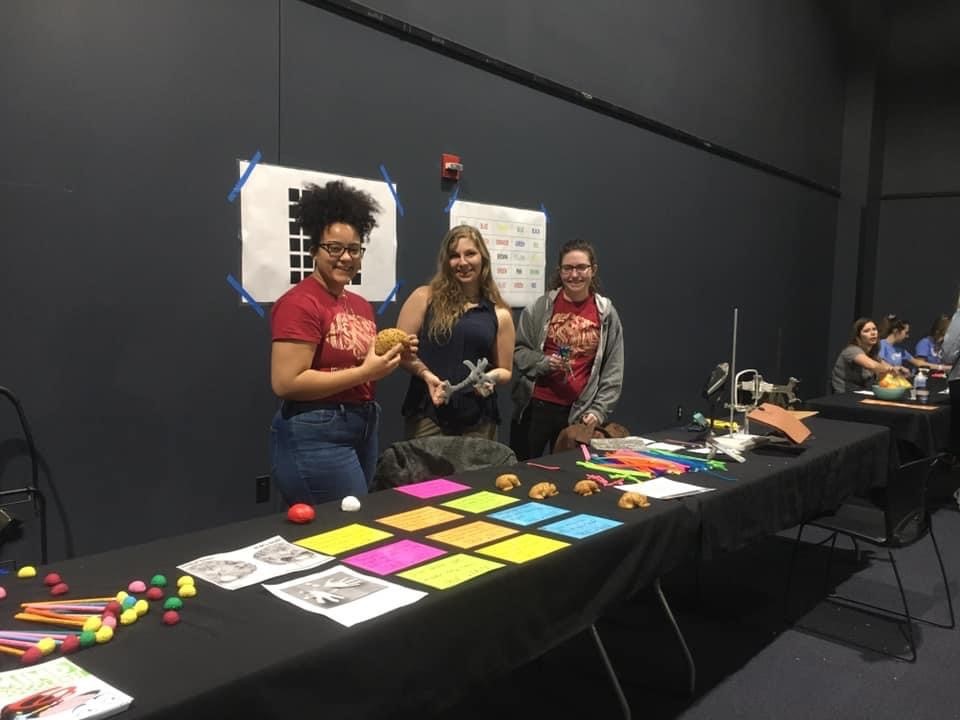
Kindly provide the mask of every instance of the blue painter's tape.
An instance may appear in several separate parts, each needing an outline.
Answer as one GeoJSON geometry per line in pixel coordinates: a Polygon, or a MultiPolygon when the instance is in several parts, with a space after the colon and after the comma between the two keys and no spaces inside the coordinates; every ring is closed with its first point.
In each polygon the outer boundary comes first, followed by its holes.
{"type": "Polygon", "coordinates": [[[452,206],[456,201],[458,197],[460,187],[459,183],[454,189],[450,197],[447,205],[444,210],[445,213],[449,213],[452,206]]]}
{"type": "Polygon", "coordinates": [[[543,202],[541,202],[540,208],[543,213],[544,214],[546,223],[549,223],[549,216],[543,202]]]}
{"type": "Polygon", "coordinates": [[[254,299],[230,273],[226,277],[227,282],[242,296],[257,313],[261,318],[265,318],[265,312],[262,306],[257,303],[254,299]]]}
{"type": "Polygon", "coordinates": [[[229,202],[233,203],[255,167],[262,157],[261,153],[258,149],[251,159],[246,170],[237,182],[232,190],[228,195],[227,198],[229,202]]]}
{"type": "Polygon", "coordinates": [[[402,280],[398,280],[394,287],[383,302],[377,311],[377,315],[382,315],[385,311],[396,295],[398,291],[402,284],[402,280]]]}
{"type": "Polygon", "coordinates": [[[380,163],[379,167],[380,171],[392,194],[395,200],[399,214],[402,218],[404,215],[404,209],[388,173],[384,165],[380,163]]]}

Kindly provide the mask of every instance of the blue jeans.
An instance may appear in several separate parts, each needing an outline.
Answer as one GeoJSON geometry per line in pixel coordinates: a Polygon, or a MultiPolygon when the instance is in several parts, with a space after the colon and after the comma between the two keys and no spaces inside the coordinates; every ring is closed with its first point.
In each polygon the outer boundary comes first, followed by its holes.
{"type": "Polygon", "coordinates": [[[314,504],[337,500],[349,495],[357,496],[366,495],[372,480],[377,462],[380,407],[375,401],[357,405],[329,404],[295,414],[280,410],[274,417],[271,429],[271,457],[273,482],[288,505],[300,502],[314,504]]]}

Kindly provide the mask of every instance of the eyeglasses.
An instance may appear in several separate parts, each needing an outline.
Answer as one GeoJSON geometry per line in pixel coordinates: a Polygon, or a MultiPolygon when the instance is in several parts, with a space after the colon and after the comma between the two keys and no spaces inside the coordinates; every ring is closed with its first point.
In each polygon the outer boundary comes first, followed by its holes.
{"type": "Polygon", "coordinates": [[[331,256],[335,258],[340,258],[346,251],[351,258],[362,258],[366,251],[366,248],[360,245],[356,245],[346,246],[333,243],[327,244],[321,243],[316,246],[323,249],[331,256]]]}
{"type": "Polygon", "coordinates": [[[592,269],[593,265],[587,264],[580,264],[576,265],[560,265],[560,273],[564,275],[569,275],[575,272],[583,274],[592,269]]]}

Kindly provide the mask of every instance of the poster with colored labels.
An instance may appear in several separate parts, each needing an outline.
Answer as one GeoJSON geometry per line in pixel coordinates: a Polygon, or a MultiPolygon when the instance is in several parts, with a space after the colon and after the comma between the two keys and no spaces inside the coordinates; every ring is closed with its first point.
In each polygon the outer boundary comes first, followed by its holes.
{"type": "Polygon", "coordinates": [[[522,308],[533,302],[545,292],[546,274],[546,216],[544,212],[461,201],[457,200],[452,206],[449,214],[451,228],[461,225],[468,225],[480,230],[491,254],[491,267],[494,279],[505,301],[512,307],[522,308]]]}

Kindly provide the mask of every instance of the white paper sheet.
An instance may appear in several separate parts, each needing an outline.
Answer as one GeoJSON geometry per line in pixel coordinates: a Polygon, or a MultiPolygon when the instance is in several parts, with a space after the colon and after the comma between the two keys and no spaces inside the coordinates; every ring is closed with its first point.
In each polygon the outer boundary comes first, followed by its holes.
{"type": "Polygon", "coordinates": [[[629,484],[613,486],[617,489],[626,492],[637,492],[655,499],[669,499],[713,491],[715,489],[673,480],[665,476],[661,476],[638,484],[629,484]]]}
{"type": "Polygon", "coordinates": [[[252,545],[232,551],[205,556],[177,566],[184,572],[228,590],[245,587],[284,575],[313,568],[333,560],[331,556],[324,555],[290,543],[278,535],[252,545]]]}
{"type": "Polygon", "coordinates": [[[468,225],[479,230],[483,236],[491,256],[491,267],[495,281],[506,302],[512,307],[523,308],[545,293],[547,279],[545,270],[546,254],[546,215],[541,211],[537,211],[467,202],[458,200],[452,205],[449,215],[451,228],[461,225],[468,225]]]}
{"type": "MultiPolygon", "coordinates": [[[[266,303],[273,302],[288,289],[312,271],[312,258],[306,250],[309,239],[290,217],[290,209],[297,201],[299,191],[308,183],[323,185],[332,180],[342,180],[349,185],[372,195],[382,208],[376,216],[377,225],[372,231],[357,279],[347,289],[372,302],[384,301],[395,286],[397,241],[396,220],[396,203],[387,182],[259,163],[254,168],[241,190],[242,286],[256,301],[266,303]]],[[[244,174],[249,162],[239,161],[239,175],[244,174]]]]}
{"type": "Polygon", "coordinates": [[[262,585],[267,590],[281,599],[309,612],[320,614],[348,627],[418,601],[428,593],[410,589],[354,571],[342,565],[338,565],[330,569],[275,585],[262,585]]]}

